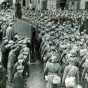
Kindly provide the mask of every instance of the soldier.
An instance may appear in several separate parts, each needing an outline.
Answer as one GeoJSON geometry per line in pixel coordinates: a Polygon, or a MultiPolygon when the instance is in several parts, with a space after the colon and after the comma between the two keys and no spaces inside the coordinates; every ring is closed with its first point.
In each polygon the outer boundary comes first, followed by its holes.
{"type": "Polygon", "coordinates": [[[58,60],[56,56],[51,56],[51,57],[46,64],[45,68],[44,69],[44,73],[45,77],[48,82],[47,83],[47,88],[60,88],[61,78],[61,67],[59,63],[58,64],[58,60]]]}
{"type": "Polygon", "coordinates": [[[86,88],[88,87],[88,59],[86,57],[86,59],[82,67],[83,67],[82,78],[83,87],[86,88]]]}
{"type": "Polygon", "coordinates": [[[0,41],[2,41],[3,34],[1,26],[2,24],[2,22],[0,22],[0,41]]]}
{"type": "Polygon", "coordinates": [[[29,69],[30,57],[30,50],[28,41],[26,40],[23,45],[23,47],[21,51],[19,52],[22,54],[23,54],[24,61],[23,64],[24,66],[23,77],[25,77],[27,73],[27,76],[29,76],[29,69]]]}
{"type": "Polygon", "coordinates": [[[76,84],[80,83],[79,82],[79,69],[76,65],[75,67],[75,62],[73,57],[70,57],[69,60],[69,64],[65,67],[63,76],[62,83],[65,83],[65,87],[68,88],[75,88],[76,84]]]}
{"type": "Polygon", "coordinates": [[[19,46],[15,47],[17,46],[13,47],[12,48],[12,49],[9,54],[8,59],[7,69],[8,77],[8,82],[10,82],[11,83],[13,79],[13,73],[14,75],[13,71],[14,65],[17,61],[17,57],[18,55],[16,54],[19,54],[19,46]]]}
{"type": "Polygon", "coordinates": [[[88,28],[87,24],[88,20],[88,18],[87,18],[80,27],[80,33],[84,31],[85,29],[87,34],[88,34],[88,29],[86,28],[88,28]]]}
{"type": "Polygon", "coordinates": [[[23,61],[25,61],[21,58],[17,60],[19,61],[15,64],[13,69],[14,69],[13,82],[13,88],[24,88],[25,84],[24,86],[25,82],[24,79],[22,73],[23,75],[24,68],[23,61]]]}
{"type": "Polygon", "coordinates": [[[9,26],[6,31],[6,36],[8,40],[13,40],[15,35],[15,32],[12,26],[13,26],[13,23],[10,23],[9,26]]]}

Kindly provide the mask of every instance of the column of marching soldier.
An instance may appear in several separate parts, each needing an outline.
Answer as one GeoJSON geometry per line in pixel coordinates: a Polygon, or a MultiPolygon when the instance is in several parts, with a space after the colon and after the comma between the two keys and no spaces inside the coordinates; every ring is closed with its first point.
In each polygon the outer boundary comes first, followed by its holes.
{"type": "MultiPolygon", "coordinates": [[[[9,25],[9,23],[14,23],[13,15],[14,15],[12,10],[10,9],[4,10],[6,9],[0,9],[0,46],[1,48],[1,43],[3,39],[3,36],[4,38],[6,34],[6,30],[9,25]]],[[[5,70],[2,64],[2,55],[0,52],[0,88],[5,88],[6,84],[6,68],[5,70]]],[[[0,47],[0,51],[1,53],[1,49],[0,47]]],[[[6,58],[7,60],[7,57],[6,58]]]]}
{"type": "MultiPolygon", "coordinates": [[[[44,63],[44,73],[45,79],[47,82],[47,88],[64,88],[62,87],[71,88],[87,88],[88,86],[88,51],[88,35],[86,34],[87,32],[87,20],[88,18],[87,11],[70,11],[66,10],[60,11],[62,10],[57,10],[56,12],[50,11],[38,12],[36,13],[29,10],[26,11],[24,15],[28,16],[30,19],[31,23],[37,25],[38,29],[36,32],[36,37],[38,42],[40,43],[38,47],[39,47],[39,52],[41,56],[41,58],[44,63]]],[[[37,49],[38,51],[38,48],[37,49]]]]}
{"type": "Polygon", "coordinates": [[[0,51],[1,53],[0,58],[1,56],[0,61],[0,88],[11,88],[9,87],[18,88],[24,88],[25,84],[24,85],[25,81],[24,83],[25,79],[24,81],[25,77],[27,77],[29,74],[29,65],[27,65],[31,62],[29,62],[30,54],[30,39],[26,37],[16,33],[14,30],[13,26],[14,26],[16,20],[14,18],[14,11],[11,9],[3,10],[5,9],[1,10],[0,15],[0,40],[1,42],[0,47],[1,45],[0,51]]]}

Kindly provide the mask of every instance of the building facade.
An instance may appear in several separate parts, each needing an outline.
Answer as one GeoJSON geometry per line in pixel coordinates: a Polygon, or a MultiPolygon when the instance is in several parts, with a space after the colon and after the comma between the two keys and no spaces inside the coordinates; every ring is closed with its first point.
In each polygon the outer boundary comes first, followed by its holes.
{"type": "MultiPolygon", "coordinates": [[[[71,10],[84,9],[88,9],[88,0],[20,0],[23,8],[24,7],[30,8],[31,7],[36,9],[37,10],[41,10],[46,9],[50,10],[57,9],[62,7],[66,7],[66,8],[71,10]]],[[[8,0],[10,1],[14,4],[13,5],[15,4],[17,0],[8,0]]],[[[3,0],[0,0],[1,3],[3,0]]]]}
{"type": "Polygon", "coordinates": [[[64,8],[66,5],[66,0],[47,0],[47,9],[51,10],[52,9],[64,8]]]}
{"type": "MultiPolygon", "coordinates": [[[[65,5],[66,0],[18,0],[18,1],[22,1],[21,2],[22,7],[24,7],[30,8],[31,5],[33,9],[34,8],[37,10],[43,10],[47,9],[50,10],[57,9],[64,5],[65,5]]],[[[17,2],[17,0],[11,0],[13,3],[14,6],[16,2],[17,2]]]]}
{"type": "Polygon", "coordinates": [[[24,7],[30,8],[30,7],[35,9],[36,10],[42,10],[44,7],[45,9],[47,5],[46,4],[47,0],[21,0],[22,7],[26,6],[24,7]]]}
{"type": "Polygon", "coordinates": [[[48,0],[47,3],[47,9],[50,10],[56,9],[56,6],[57,0],[48,0]]]}
{"type": "Polygon", "coordinates": [[[80,0],[67,0],[66,5],[67,9],[71,10],[75,10],[80,9],[80,0]]]}
{"type": "Polygon", "coordinates": [[[88,0],[67,0],[67,8],[70,9],[74,10],[79,9],[88,9],[88,0]]]}
{"type": "Polygon", "coordinates": [[[88,0],[81,0],[80,3],[80,9],[88,9],[88,0]]]}

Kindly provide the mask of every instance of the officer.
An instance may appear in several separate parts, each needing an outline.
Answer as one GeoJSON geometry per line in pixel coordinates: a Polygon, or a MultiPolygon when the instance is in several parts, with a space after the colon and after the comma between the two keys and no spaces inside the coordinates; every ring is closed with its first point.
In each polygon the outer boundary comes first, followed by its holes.
{"type": "Polygon", "coordinates": [[[18,53],[19,55],[20,47],[15,45],[14,45],[11,47],[11,51],[9,52],[8,61],[7,68],[8,78],[8,82],[12,82],[13,80],[14,71],[13,70],[14,66],[17,61],[18,53]]]}
{"type": "Polygon", "coordinates": [[[21,7],[21,3],[18,1],[15,5],[16,9],[15,16],[20,19],[22,18],[22,12],[21,7]]]}
{"type": "Polygon", "coordinates": [[[23,54],[24,60],[23,64],[24,66],[23,76],[25,77],[25,76],[29,76],[29,69],[30,57],[30,50],[28,40],[24,39],[23,43],[23,47],[21,51],[20,50],[20,54],[23,54]],[[26,41],[25,42],[25,40],[26,40],[26,41]],[[26,75],[26,74],[27,74],[28,75],[26,75]]]}
{"type": "Polygon", "coordinates": [[[0,88],[6,88],[6,71],[1,64],[0,62],[0,88]]]}
{"type": "Polygon", "coordinates": [[[2,41],[3,34],[1,26],[2,26],[2,22],[0,22],[0,41],[2,41]]]}

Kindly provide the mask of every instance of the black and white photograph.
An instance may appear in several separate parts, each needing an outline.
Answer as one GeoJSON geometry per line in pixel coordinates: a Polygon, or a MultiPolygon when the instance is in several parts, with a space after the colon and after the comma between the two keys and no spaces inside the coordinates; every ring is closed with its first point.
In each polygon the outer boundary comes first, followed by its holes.
{"type": "Polygon", "coordinates": [[[0,0],[0,88],[88,88],[88,0],[0,0]]]}

